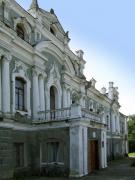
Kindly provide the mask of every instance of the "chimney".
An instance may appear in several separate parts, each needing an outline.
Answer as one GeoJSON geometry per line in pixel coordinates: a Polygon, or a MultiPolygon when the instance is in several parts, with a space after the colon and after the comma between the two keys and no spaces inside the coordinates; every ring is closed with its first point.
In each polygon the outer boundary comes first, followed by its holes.
{"type": "Polygon", "coordinates": [[[113,82],[109,82],[109,88],[113,88],[113,84],[115,84],[113,82]]]}
{"type": "Polygon", "coordinates": [[[101,88],[101,92],[104,96],[105,95],[107,90],[105,89],[107,88],[103,87],[101,88]]]}
{"type": "Polygon", "coordinates": [[[91,86],[95,88],[96,81],[93,77],[90,81],[91,82],[91,86]]]}
{"type": "Polygon", "coordinates": [[[109,86],[108,99],[109,97],[112,101],[114,97],[114,89],[113,85],[114,83],[113,82],[109,82],[109,86]]]}

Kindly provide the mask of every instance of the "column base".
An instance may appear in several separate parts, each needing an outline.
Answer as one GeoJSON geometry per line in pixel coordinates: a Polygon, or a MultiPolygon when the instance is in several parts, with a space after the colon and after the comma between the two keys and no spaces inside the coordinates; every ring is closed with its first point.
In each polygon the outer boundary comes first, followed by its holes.
{"type": "Polygon", "coordinates": [[[69,177],[73,178],[77,178],[82,177],[88,175],[86,174],[87,175],[82,174],[78,174],[75,172],[71,172],[69,175],[69,177]]]}

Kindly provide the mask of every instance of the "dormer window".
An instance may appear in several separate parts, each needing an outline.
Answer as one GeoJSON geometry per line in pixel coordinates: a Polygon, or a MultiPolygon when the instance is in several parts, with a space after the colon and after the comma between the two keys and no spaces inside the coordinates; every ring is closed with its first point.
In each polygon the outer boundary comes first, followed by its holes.
{"type": "Polygon", "coordinates": [[[17,34],[20,38],[24,40],[25,38],[25,34],[24,29],[21,24],[17,24],[16,29],[17,34]]]}

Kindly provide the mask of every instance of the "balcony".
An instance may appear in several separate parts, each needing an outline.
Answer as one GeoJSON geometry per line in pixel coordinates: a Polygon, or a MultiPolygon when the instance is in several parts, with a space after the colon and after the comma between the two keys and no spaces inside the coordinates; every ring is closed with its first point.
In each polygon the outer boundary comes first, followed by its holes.
{"type": "Polygon", "coordinates": [[[81,107],[81,106],[77,104],[73,104],[73,105],[70,106],[72,107],[57,109],[53,110],[41,111],[38,113],[38,119],[34,120],[34,123],[38,124],[48,122],[64,121],[66,120],[81,119],[90,120],[91,122],[102,123],[101,120],[101,115],[90,111],[81,107]]]}
{"type": "Polygon", "coordinates": [[[92,121],[97,122],[101,122],[101,115],[90,111],[88,109],[84,109],[83,107],[82,112],[82,117],[85,118],[90,119],[92,121]]]}
{"type": "Polygon", "coordinates": [[[38,123],[39,121],[39,123],[51,121],[59,121],[63,120],[70,119],[71,114],[69,113],[71,113],[70,108],[61,108],[63,109],[48,110],[44,112],[45,111],[39,111],[38,115],[39,119],[35,122],[38,123]]]}

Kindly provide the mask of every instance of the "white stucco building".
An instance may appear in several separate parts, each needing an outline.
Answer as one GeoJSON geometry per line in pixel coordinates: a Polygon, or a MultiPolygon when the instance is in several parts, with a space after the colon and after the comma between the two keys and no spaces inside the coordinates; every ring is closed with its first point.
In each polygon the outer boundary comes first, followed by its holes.
{"type": "Polygon", "coordinates": [[[57,175],[79,177],[83,176],[97,169],[107,167],[107,161],[119,157],[123,157],[127,152],[127,126],[126,117],[119,112],[120,106],[118,99],[118,88],[114,86],[113,82],[110,81],[108,89],[103,87],[100,92],[95,88],[96,80],[94,79],[87,81],[83,73],[84,67],[86,62],[83,58],[83,51],[79,50],[74,53],[70,50],[69,45],[70,38],[67,31],[66,33],[62,27],[53,9],[48,12],[40,8],[37,1],[33,0],[28,11],[24,10],[15,0],[0,0],[0,93],[0,178],[9,178],[23,173],[50,175],[48,174],[57,175]]]}

